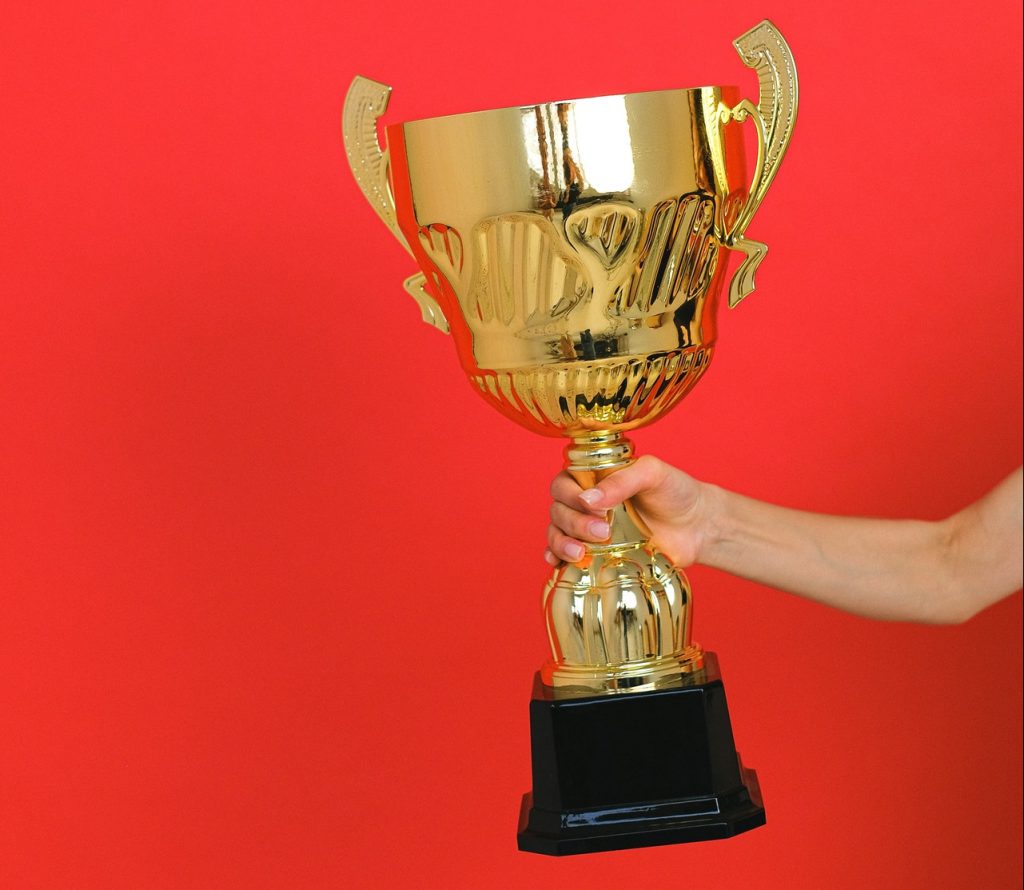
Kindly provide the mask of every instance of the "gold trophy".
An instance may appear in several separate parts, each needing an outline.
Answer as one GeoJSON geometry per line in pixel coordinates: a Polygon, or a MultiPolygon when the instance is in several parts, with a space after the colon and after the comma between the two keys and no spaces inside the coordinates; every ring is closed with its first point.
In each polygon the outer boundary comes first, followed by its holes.
{"type": "MultiPolygon", "coordinates": [[[[774,25],[765,20],[733,42],[742,60],[759,75],[760,97],[756,105],[732,87],[713,86],[591,98],[439,117],[386,126],[386,150],[379,148],[377,124],[387,105],[391,88],[357,76],[345,100],[343,129],[346,153],[360,190],[422,270],[404,282],[428,322],[450,335],[471,384],[493,407],[531,431],[568,438],[566,469],[586,488],[632,461],[634,449],[623,433],[658,419],[684,397],[706,372],[715,347],[717,304],[727,278],[727,249],[743,255],[727,289],[731,307],[754,289],[754,272],[768,248],[745,236],[790,141],[797,110],[797,77],[790,49],[774,25]],[[757,156],[751,176],[745,170],[742,125],[749,121],[756,131],[757,156]]],[[[755,773],[743,767],[736,754],[717,660],[691,639],[691,592],[684,575],[659,550],[629,502],[610,512],[611,538],[555,570],[545,589],[543,608],[553,655],[536,677],[531,705],[533,788],[523,799],[518,838],[520,849],[557,855],[732,836],[765,822],[755,773]]]]}

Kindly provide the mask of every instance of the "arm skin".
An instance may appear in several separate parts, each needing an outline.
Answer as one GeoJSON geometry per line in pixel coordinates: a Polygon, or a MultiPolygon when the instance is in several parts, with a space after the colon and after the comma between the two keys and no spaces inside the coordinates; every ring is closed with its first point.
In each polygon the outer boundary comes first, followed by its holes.
{"type": "Polygon", "coordinates": [[[1016,470],[980,500],[942,521],[890,520],[829,516],[788,509],[754,500],[696,480],[654,457],[644,457],[585,492],[564,472],[552,483],[552,523],[548,531],[548,561],[575,560],[582,554],[581,541],[598,542],[606,538],[605,511],[628,497],[648,524],[659,547],[679,565],[702,564],[868,618],[947,624],[963,622],[1022,586],[1022,468],[1016,470]]]}

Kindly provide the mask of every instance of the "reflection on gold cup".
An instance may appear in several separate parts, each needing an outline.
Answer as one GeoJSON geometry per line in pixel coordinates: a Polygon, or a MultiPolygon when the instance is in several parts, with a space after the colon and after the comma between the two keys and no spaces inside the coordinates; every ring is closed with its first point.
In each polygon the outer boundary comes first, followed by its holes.
{"type": "MultiPolygon", "coordinates": [[[[569,437],[567,469],[586,487],[632,460],[632,447],[622,432],[651,422],[673,407],[704,375],[716,346],[716,307],[727,276],[726,249],[739,251],[744,257],[728,288],[731,307],[754,289],[753,272],[768,249],[744,233],[772,180],[791,136],[797,108],[797,78],[789,47],[767,20],[734,42],[743,62],[758,72],[762,94],[756,106],[731,87],[714,86],[582,99],[420,120],[386,127],[387,149],[379,149],[376,122],[387,106],[390,88],[356,77],[345,100],[344,133],[348,158],[363,194],[422,269],[405,283],[429,323],[451,334],[469,381],[487,402],[521,425],[544,435],[569,437]],[[756,129],[757,158],[749,180],[745,170],[741,124],[749,119],[756,129]]],[[[556,570],[548,585],[544,608],[554,657],[543,667],[543,680],[565,695],[661,688],[702,667],[702,651],[690,638],[690,591],[684,576],[651,544],[649,532],[628,503],[611,513],[611,540],[556,570]]]]}

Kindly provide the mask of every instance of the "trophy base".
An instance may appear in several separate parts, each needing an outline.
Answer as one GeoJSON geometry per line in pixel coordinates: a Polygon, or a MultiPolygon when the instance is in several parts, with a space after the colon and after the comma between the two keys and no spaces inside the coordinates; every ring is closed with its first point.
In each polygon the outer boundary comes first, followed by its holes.
{"type": "Polygon", "coordinates": [[[755,771],[744,768],[735,749],[724,689],[714,653],[705,653],[705,668],[677,688],[617,695],[562,697],[536,677],[530,706],[533,777],[533,790],[522,798],[518,836],[518,849],[550,855],[565,855],[726,838],[765,824],[765,814],[755,771]]]}

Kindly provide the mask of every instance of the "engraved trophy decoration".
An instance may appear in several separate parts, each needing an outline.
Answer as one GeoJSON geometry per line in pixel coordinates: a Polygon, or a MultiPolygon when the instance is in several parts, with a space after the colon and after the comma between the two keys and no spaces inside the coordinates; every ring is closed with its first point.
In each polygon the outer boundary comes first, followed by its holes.
{"type": "MultiPolygon", "coordinates": [[[[451,335],[471,385],[497,410],[537,434],[568,437],[567,469],[586,488],[632,461],[633,449],[624,433],[659,418],[683,398],[704,375],[715,348],[717,303],[727,277],[727,248],[744,255],[728,287],[730,307],[754,290],[754,272],[768,248],[745,236],[790,140],[797,109],[797,78],[791,52],[776,27],[765,20],[733,43],[745,65],[757,71],[761,90],[757,106],[732,87],[704,87],[601,97],[425,119],[386,127],[386,150],[379,147],[377,128],[391,88],[358,76],[346,96],[343,123],[345,147],[355,179],[373,208],[422,270],[404,283],[429,323],[451,335]],[[742,125],[748,120],[756,128],[757,156],[751,177],[745,172],[742,125]]],[[[545,591],[543,608],[553,655],[536,677],[531,705],[533,789],[523,800],[518,837],[520,849],[556,855],[726,837],[765,823],[756,774],[739,763],[716,658],[691,640],[691,592],[683,573],[660,552],[629,502],[610,513],[611,538],[554,571],[545,591]]]]}

